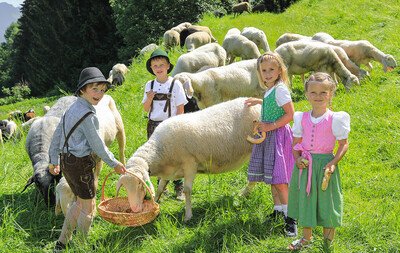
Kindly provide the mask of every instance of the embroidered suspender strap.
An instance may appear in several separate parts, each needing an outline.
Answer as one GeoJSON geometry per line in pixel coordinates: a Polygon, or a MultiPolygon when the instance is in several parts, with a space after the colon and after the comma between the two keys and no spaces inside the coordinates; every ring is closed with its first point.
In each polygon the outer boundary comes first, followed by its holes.
{"type": "Polygon", "coordinates": [[[67,149],[68,154],[69,152],[69,150],[68,141],[70,137],[74,131],[84,119],[88,116],[94,112],[91,111],[89,112],[88,112],[80,119],[76,122],[76,123],[71,129],[68,134],[69,135],[66,135],[65,130],[65,115],[64,113],[63,120],[63,129],[65,140],[63,147],[63,150],[65,146],[67,149]]]}
{"type": "Polygon", "coordinates": [[[168,117],[171,117],[171,99],[173,87],[174,87],[175,79],[173,79],[173,80],[170,87],[169,92],[167,95],[167,98],[166,103],[164,109],[164,111],[165,113],[168,107],[168,117]]]}
{"type": "MultiPolygon", "coordinates": [[[[151,103],[149,112],[148,119],[150,119],[150,116],[153,108],[153,104],[154,98],[151,103]]],[[[151,83],[151,89],[150,89],[152,92],[154,85],[154,80],[152,80],[151,83]]]]}

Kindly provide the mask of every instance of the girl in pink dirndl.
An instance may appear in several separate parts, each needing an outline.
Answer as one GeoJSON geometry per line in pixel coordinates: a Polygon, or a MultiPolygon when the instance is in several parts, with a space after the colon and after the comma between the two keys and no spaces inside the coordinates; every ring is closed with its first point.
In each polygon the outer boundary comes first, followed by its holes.
{"type": "Polygon", "coordinates": [[[266,91],[263,99],[254,98],[250,98],[245,101],[246,105],[251,106],[258,104],[262,104],[261,121],[258,128],[259,132],[265,132],[267,137],[261,144],[254,144],[248,170],[248,186],[242,190],[242,195],[247,195],[257,182],[263,182],[271,185],[271,190],[274,203],[274,211],[268,218],[276,218],[280,215],[285,218],[285,229],[288,236],[297,236],[297,229],[295,221],[287,216],[288,186],[294,164],[293,155],[291,151],[292,143],[292,132],[288,123],[293,120],[294,108],[288,86],[288,77],[286,68],[281,57],[277,54],[273,52],[268,52],[258,58],[257,63],[257,72],[260,84],[266,91]]]}
{"type": "Polygon", "coordinates": [[[293,152],[296,164],[290,184],[289,195],[288,216],[297,219],[299,225],[303,227],[303,237],[292,242],[289,246],[289,250],[299,250],[305,246],[309,246],[312,240],[312,227],[322,226],[326,246],[330,246],[335,234],[335,228],[342,224],[343,200],[338,163],[349,148],[347,140],[350,129],[350,116],[345,112],[332,112],[328,108],[337,85],[327,73],[317,73],[310,76],[305,85],[306,96],[312,107],[312,111],[304,112],[296,112],[294,116],[293,133],[293,152]],[[337,142],[338,146],[335,156],[333,152],[337,142]],[[330,180],[324,182],[323,188],[324,175],[330,180]]]}

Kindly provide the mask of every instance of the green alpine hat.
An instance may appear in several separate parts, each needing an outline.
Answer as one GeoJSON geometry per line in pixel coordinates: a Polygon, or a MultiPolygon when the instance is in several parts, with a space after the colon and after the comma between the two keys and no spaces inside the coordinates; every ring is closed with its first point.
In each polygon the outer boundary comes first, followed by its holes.
{"type": "Polygon", "coordinates": [[[159,48],[157,48],[151,55],[149,59],[147,60],[146,65],[147,69],[151,74],[155,75],[152,69],[151,68],[151,60],[157,57],[165,57],[170,65],[169,69],[168,69],[167,73],[170,73],[175,65],[171,64],[167,53],[163,50],[159,48]]]}

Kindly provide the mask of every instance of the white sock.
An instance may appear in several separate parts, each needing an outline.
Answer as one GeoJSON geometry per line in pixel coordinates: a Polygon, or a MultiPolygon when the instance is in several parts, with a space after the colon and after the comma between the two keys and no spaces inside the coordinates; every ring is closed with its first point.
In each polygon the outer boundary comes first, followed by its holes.
{"type": "Polygon", "coordinates": [[[284,214],[285,217],[287,217],[288,206],[286,205],[282,205],[282,210],[284,214]]]}
{"type": "Polygon", "coordinates": [[[283,211],[282,206],[283,205],[274,205],[274,210],[279,211],[277,212],[282,212],[283,211]]]}

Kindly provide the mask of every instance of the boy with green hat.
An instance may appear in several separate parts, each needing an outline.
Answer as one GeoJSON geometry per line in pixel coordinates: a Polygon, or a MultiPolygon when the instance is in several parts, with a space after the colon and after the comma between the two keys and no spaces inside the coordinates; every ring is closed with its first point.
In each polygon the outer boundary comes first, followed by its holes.
{"type": "MultiPolygon", "coordinates": [[[[156,76],[156,78],[147,82],[145,86],[144,96],[142,103],[145,111],[148,112],[147,136],[148,140],[157,126],[163,121],[170,117],[184,113],[184,106],[187,102],[186,96],[181,83],[168,75],[171,71],[173,67],[166,52],[158,48],[151,55],[146,64],[147,70],[152,74],[156,76]]],[[[182,179],[174,181],[175,187],[176,197],[179,201],[185,199],[183,192],[183,180],[182,179]]]]}

